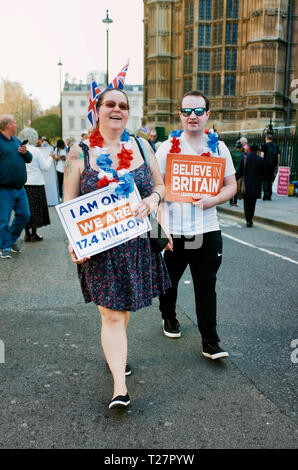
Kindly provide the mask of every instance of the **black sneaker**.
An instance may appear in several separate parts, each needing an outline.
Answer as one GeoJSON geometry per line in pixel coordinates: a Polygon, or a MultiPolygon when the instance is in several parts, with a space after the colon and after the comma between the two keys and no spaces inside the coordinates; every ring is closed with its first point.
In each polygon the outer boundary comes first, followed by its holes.
{"type": "Polygon", "coordinates": [[[229,357],[229,354],[218,346],[218,344],[212,344],[214,345],[208,344],[204,345],[203,346],[202,354],[206,357],[210,358],[213,360],[226,357],[229,357]]]}
{"type": "Polygon", "coordinates": [[[21,250],[18,244],[16,243],[14,243],[11,247],[11,251],[14,253],[21,253],[21,250]]]}
{"type": "Polygon", "coordinates": [[[175,318],[171,319],[167,319],[163,320],[163,332],[165,336],[172,338],[177,338],[181,337],[180,325],[177,319],[175,318]]]}
{"type": "Polygon", "coordinates": [[[122,396],[120,395],[116,397],[111,401],[109,405],[109,409],[116,408],[123,408],[127,407],[130,403],[130,399],[128,394],[125,395],[127,396],[122,396]]]}

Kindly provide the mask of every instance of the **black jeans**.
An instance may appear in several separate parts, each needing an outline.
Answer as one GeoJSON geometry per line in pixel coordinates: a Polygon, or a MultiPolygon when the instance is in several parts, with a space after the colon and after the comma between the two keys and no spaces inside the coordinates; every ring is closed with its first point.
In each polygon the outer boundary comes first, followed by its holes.
{"type": "Polygon", "coordinates": [[[271,200],[272,194],[272,187],[275,175],[275,167],[269,167],[267,168],[266,169],[266,176],[263,185],[264,195],[264,199],[271,200]]]}
{"type": "Polygon", "coordinates": [[[198,327],[202,337],[203,344],[211,343],[212,344],[219,342],[219,338],[216,329],[216,274],[220,266],[222,259],[222,239],[220,231],[213,231],[200,236],[193,237],[193,241],[184,237],[178,238],[173,237],[174,247],[174,252],[166,251],[164,257],[171,281],[172,287],[159,297],[160,305],[160,309],[163,319],[176,318],[176,314],[175,310],[176,306],[178,287],[179,282],[187,266],[190,266],[194,287],[198,327]],[[198,237],[203,237],[203,241],[200,247],[198,247],[198,237]],[[191,249],[191,243],[195,245],[191,249]]]}
{"type": "Polygon", "coordinates": [[[257,199],[252,197],[244,196],[244,208],[245,218],[247,222],[252,222],[254,216],[256,203],[257,199]]]}
{"type": "Polygon", "coordinates": [[[58,185],[59,191],[59,195],[61,199],[63,196],[63,185],[64,173],[62,173],[58,171],[57,172],[58,185]]]}

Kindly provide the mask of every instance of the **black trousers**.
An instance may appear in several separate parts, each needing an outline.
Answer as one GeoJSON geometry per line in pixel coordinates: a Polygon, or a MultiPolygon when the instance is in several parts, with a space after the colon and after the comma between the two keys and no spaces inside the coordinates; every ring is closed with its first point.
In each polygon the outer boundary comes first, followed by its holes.
{"type": "Polygon", "coordinates": [[[198,235],[190,240],[184,237],[178,238],[173,237],[174,247],[174,252],[166,251],[164,257],[171,281],[172,287],[159,297],[160,305],[160,309],[163,319],[176,318],[176,305],[179,282],[187,266],[189,265],[193,279],[198,327],[202,337],[203,344],[209,343],[213,344],[220,341],[216,329],[216,274],[220,266],[222,259],[222,239],[220,231],[214,231],[202,235],[198,235]],[[202,239],[202,245],[197,241],[202,239]]]}
{"type": "Polygon", "coordinates": [[[58,171],[57,172],[58,185],[59,191],[59,195],[61,199],[63,196],[63,185],[64,173],[62,173],[58,171]]]}
{"type": "Polygon", "coordinates": [[[252,197],[244,196],[244,210],[245,218],[247,222],[252,222],[254,216],[256,203],[257,199],[252,197]]]}
{"type": "Polygon", "coordinates": [[[263,185],[264,195],[264,199],[270,200],[272,196],[272,187],[275,175],[275,168],[269,167],[266,170],[266,176],[263,185]]]}

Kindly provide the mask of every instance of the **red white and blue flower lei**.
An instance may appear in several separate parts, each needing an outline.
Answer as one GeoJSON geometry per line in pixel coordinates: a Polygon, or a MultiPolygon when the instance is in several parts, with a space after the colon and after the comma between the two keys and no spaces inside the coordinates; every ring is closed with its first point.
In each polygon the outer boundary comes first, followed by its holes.
{"type": "Polygon", "coordinates": [[[110,185],[114,188],[115,192],[118,196],[127,198],[134,189],[134,175],[129,172],[130,164],[133,159],[132,142],[129,134],[125,129],[121,137],[121,151],[117,154],[118,160],[118,166],[116,170],[111,168],[112,163],[108,149],[103,147],[104,140],[98,128],[96,128],[90,137],[89,141],[90,145],[93,149],[93,153],[96,157],[96,163],[100,169],[98,173],[98,178],[97,189],[110,185]]]}
{"type": "MultiPolygon", "coordinates": [[[[208,135],[207,145],[210,149],[212,153],[216,153],[219,143],[218,138],[218,134],[212,129],[205,129],[204,133],[208,135]]],[[[181,130],[175,130],[170,133],[169,138],[172,139],[171,142],[172,146],[169,152],[172,153],[179,153],[181,152],[180,141],[181,134],[185,131],[181,130]]],[[[200,155],[204,156],[211,156],[211,152],[206,152],[200,155]]]]}

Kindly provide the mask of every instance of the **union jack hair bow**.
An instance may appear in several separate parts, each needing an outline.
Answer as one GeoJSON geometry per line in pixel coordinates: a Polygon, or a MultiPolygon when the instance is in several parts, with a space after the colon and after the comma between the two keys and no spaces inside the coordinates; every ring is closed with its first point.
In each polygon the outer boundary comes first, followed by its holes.
{"type": "Polygon", "coordinates": [[[90,85],[89,98],[88,114],[88,118],[93,128],[95,127],[97,120],[96,104],[101,93],[101,91],[93,77],[92,76],[92,81],[90,85]]]}
{"type": "Polygon", "coordinates": [[[127,63],[124,67],[123,67],[119,73],[112,81],[108,86],[106,89],[123,89],[127,71],[128,69],[129,63],[129,59],[127,63]]]}

